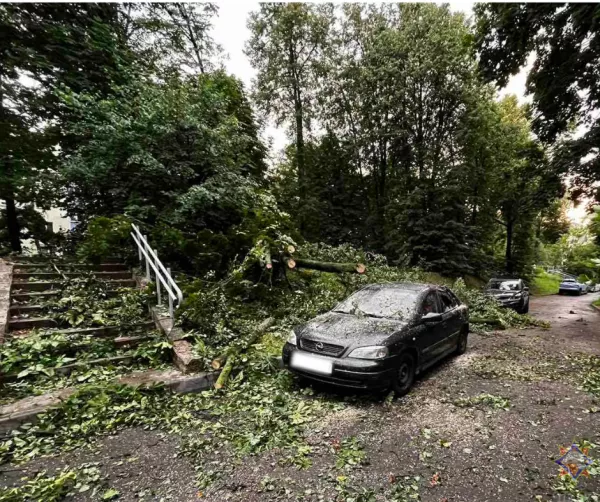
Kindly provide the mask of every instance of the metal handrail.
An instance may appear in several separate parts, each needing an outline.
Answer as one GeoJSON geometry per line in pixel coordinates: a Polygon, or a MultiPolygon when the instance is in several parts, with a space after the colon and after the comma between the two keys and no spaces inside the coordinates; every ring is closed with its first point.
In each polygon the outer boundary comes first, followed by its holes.
{"type": "Polygon", "coordinates": [[[132,224],[133,231],[131,235],[138,248],[138,254],[140,262],[145,260],[146,276],[148,281],[152,281],[151,272],[151,268],[155,276],[158,306],[162,304],[161,291],[161,284],[167,293],[169,304],[169,314],[173,318],[174,301],[178,302],[176,307],[180,306],[183,300],[183,293],[171,276],[171,272],[170,268],[165,268],[157,255],[157,251],[152,249],[148,243],[147,236],[143,235],[135,224],[132,224]]]}

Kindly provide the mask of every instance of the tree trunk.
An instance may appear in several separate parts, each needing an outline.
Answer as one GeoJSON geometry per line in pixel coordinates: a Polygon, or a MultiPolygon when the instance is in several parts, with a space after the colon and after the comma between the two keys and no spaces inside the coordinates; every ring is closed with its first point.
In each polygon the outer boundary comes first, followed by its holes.
{"type": "Polygon", "coordinates": [[[292,79],[294,106],[296,133],[296,157],[298,176],[299,193],[301,202],[305,201],[305,156],[303,130],[303,109],[301,92],[298,80],[297,67],[297,58],[292,41],[289,45],[289,61],[291,69],[292,79]]]}
{"type": "Polygon", "coordinates": [[[341,263],[323,262],[312,260],[291,258],[289,257],[284,257],[284,261],[289,268],[300,268],[336,273],[356,273],[361,274],[365,273],[366,268],[363,264],[357,263],[341,263]]]}
{"type": "MultiPolygon", "coordinates": [[[[7,153],[2,151],[2,158],[0,158],[0,163],[6,174],[7,184],[2,191],[4,196],[8,233],[12,251],[19,253],[22,251],[20,239],[20,230],[14,197],[13,173],[11,162],[7,153]]],[[[5,118],[3,87],[3,76],[0,70],[0,123],[4,123],[5,118]]],[[[7,137],[2,139],[6,141],[7,137]]]]}
{"type": "Polygon", "coordinates": [[[505,263],[506,269],[509,274],[512,274],[513,270],[512,244],[513,239],[513,235],[514,221],[507,219],[506,226],[506,240],[505,263]]]}
{"type": "Polygon", "coordinates": [[[20,238],[20,228],[19,223],[17,217],[17,213],[14,199],[10,198],[5,199],[6,211],[7,225],[11,248],[15,252],[20,253],[22,250],[20,238]]]}

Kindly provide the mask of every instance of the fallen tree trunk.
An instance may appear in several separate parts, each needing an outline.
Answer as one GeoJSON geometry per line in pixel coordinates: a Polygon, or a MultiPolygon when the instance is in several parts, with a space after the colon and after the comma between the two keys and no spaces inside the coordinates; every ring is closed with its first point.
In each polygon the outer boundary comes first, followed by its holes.
{"type": "Polygon", "coordinates": [[[239,355],[246,351],[249,347],[255,343],[256,341],[274,322],[274,318],[268,318],[260,324],[244,347],[237,347],[230,351],[227,355],[216,358],[211,364],[214,368],[218,363],[217,370],[225,359],[226,359],[225,365],[224,365],[220,375],[215,384],[215,389],[221,389],[226,385],[232,370],[239,355]]]}
{"type": "Polygon", "coordinates": [[[308,269],[334,273],[356,273],[361,274],[365,273],[366,269],[365,265],[360,263],[343,263],[323,262],[314,260],[302,259],[298,258],[284,257],[283,259],[289,269],[295,269],[293,268],[302,269],[308,269]]]}

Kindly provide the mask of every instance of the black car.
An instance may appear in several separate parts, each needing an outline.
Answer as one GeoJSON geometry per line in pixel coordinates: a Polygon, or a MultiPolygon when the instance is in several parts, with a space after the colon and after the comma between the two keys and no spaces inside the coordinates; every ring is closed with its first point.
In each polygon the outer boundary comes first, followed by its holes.
{"type": "Polygon", "coordinates": [[[330,311],[294,329],[283,349],[283,363],[292,371],[306,378],[346,387],[361,388],[393,388],[398,395],[405,395],[412,385],[415,375],[451,353],[463,354],[466,350],[469,327],[468,320],[468,309],[449,288],[432,285],[408,283],[371,284],[353,294],[330,311]]]}
{"type": "Polygon", "coordinates": [[[502,306],[513,309],[519,313],[524,314],[529,312],[529,288],[525,286],[523,280],[519,279],[512,279],[492,278],[488,283],[485,289],[485,293],[497,300],[502,306]]]}

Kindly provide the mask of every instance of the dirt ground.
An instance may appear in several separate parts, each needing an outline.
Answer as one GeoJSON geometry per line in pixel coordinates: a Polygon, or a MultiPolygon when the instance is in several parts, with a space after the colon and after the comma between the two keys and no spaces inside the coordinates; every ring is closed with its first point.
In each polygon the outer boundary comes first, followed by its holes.
{"type": "MultiPolygon", "coordinates": [[[[358,502],[421,500],[425,502],[567,500],[553,489],[559,469],[554,460],[560,456],[559,448],[583,439],[600,444],[600,406],[586,393],[577,389],[581,375],[574,371],[569,358],[576,354],[600,354],[600,313],[589,305],[599,294],[577,297],[551,296],[531,299],[531,314],[552,323],[550,329],[499,331],[482,335],[470,334],[467,354],[451,358],[422,375],[409,395],[393,402],[367,396],[339,395],[338,400],[347,402],[344,409],[328,415],[308,428],[307,439],[312,448],[310,467],[302,470],[279,462],[284,452],[274,451],[246,459],[233,467],[231,475],[202,493],[194,485],[194,466],[184,457],[177,455],[178,437],[137,429],[130,429],[104,439],[92,450],[84,449],[48,459],[38,459],[23,466],[25,471],[2,473],[9,478],[46,470],[50,473],[57,468],[95,462],[109,486],[119,490],[119,500],[228,501],[250,502],[284,500],[309,501],[331,501],[337,498],[342,475],[350,487],[373,490],[371,498],[346,498],[358,502]],[[366,452],[366,464],[345,470],[335,466],[334,445],[351,436],[355,436],[366,452]],[[479,396],[482,392],[509,399],[510,407],[505,409],[482,405],[460,407],[455,404],[457,399],[479,396]],[[390,499],[390,487],[399,480],[407,491],[390,499]]],[[[600,491],[598,477],[591,479],[580,478],[578,487],[588,493],[600,491]]],[[[83,494],[75,500],[91,500],[83,494]]]]}

